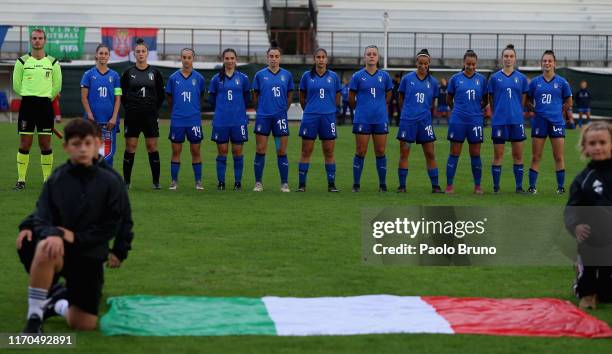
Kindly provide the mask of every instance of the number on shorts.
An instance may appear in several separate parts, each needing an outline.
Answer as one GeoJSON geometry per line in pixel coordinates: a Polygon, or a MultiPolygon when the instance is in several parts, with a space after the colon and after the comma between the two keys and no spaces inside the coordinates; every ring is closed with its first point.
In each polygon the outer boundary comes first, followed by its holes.
{"type": "Polygon", "coordinates": [[[192,127],[192,131],[193,131],[195,136],[197,137],[201,137],[201,128],[198,126],[194,126],[192,127]]]}
{"type": "Polygon", "coordinates": [[[427,131],[428,136],[432,137],[433,135],[433,129],[432,125],[429,125],[425,127],[426,133],[427,131]]]}
{"type": "Polygon", "coordinates": [[[476,126],[472,128],[474,129],[473,130],[476,137],[482,136],[482,127],[480,126],[476,126]]]}
{"type": "Polygon", "coordinates": [[[240,126],[241,132],[241,133],[244,137],[246,134],[245,126],[243,125],[240,126]]]}
{"type": "Polygon", "coordinates": [[[280,87],[276,86],[275,86],[273,87],[272,88],[272,89],[274,97],[280,97],[281,95],[281,91],[280,87]]]}
{"type": "Polygon", "coordinates": [[[522,124],[520,124],[520,126],[522,133],[523,137],[525,134],[524,125],[522,124]]]}
{"type": "Polygon", "coordinates": [[[101,86],[102,87],[98,87],[99,95],[99,97],[103,98],[107,97],[107,87],[101,86]]]}
{"type": "Polygon", "coordinates": [[[283,130],[287,129],[287,124],[285,119],[280,119],[282,120],[278,120],[277,123],[279,125],[279,129],[283,130]]]}
{"type": "Polygon", "coordinates": [[[335,134],[336,130],[335,123],[331,123],[330,125],[331,129],[331,132],[335,134]]]}

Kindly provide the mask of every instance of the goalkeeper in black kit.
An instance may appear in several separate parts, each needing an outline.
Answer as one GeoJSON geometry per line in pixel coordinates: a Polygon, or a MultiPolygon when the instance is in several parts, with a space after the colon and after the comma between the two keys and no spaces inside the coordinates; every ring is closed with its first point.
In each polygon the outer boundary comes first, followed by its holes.
{"type": "Polygon", "coordinates": [[[70,158],[68,162],[56,169],[44,186],[33,213],[20,224],[20,231],[17,241],[18,252],[25,269],[30,273],[28,292],[28,318],[23,333],[42,333],[42,322],[52,316],[60,315],[65,318],[71,328],[79,330],[92,330],[96,328],[104,278],[103,266],[106,261],[110,268],[118,268],[126,258],[133,238],[131,214],[128,196],[120,176],[106,165],[103,158],[99,158],[98,149],[100,145],[99,128],[87,120],[76,119],[66,126],[64,148],[70,158]],[[65,287],[58,282],[60,276],[66,280],[65,287]],[[114,244],[109,253],[109,241],[114,238],[114,244]]]}

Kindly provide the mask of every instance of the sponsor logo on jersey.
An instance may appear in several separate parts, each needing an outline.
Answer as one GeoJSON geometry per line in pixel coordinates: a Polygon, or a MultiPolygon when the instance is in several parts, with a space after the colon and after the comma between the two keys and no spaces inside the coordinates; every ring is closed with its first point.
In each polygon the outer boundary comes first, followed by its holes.
{"type": "Polygon", "coordinates": [[[603,193],[603,183],[596,179],[593,183],[592,187],[593,187],[594,192],[600,195],[603,193]]]}
{"type": "Polygon", "coordinates": [[[134,75],[130,75],[131,78],[134,79],[137,77],[134,75]]]}

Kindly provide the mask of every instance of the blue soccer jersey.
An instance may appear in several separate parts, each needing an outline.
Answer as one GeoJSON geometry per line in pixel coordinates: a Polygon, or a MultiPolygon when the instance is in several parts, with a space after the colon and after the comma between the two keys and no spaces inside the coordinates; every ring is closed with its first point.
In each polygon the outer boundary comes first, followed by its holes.
{"type": "Polygon", "coordinates": [[[191,127],[201,125],[201,105],[200,100],[202,95],[205,91],[205,80],[203,76],[194,70],[188,77],[183,76],[181,70],[177,70],[170,77],[167,82],[165,91],[172,97],[171,127],[191,127]]]}
{"type": "Polygon", "coordinates": [[[386,94],[393,89],[393,83],[388,73],[378,69],[372,76],[364,68],[353,74],[350,83],[350,90],[356,92],[356,104],[354,116],[354,123],[359,124],[382,124],[388,121],[387,113],[386,94]]]}
{"type": "Polygon", "coordinates": [[[342,97],[342,101],[344,102],[348,102],[350,87],[349,89],[349,84],[344,84],[342,87],[341,95],[342,97]]]}
{"type": "Polygon", "coordinates": [[[468,78],[463,71],[452,76],[448,84],[448,94],[453,96],[454,107],[451,114],[450,123],[461,124],[480,125],[483,121],[483,111],[481,103],[483,98],[487,93],[487,81],[485,77],[478,72],[468,78]]]}
{"type": "Polygon", "coordinates": [[[120,80],[120,76],[114,70],[110,69],[104,74],[100,73],[95,66],[84,73],[80,84],[81,88],[88,88],[88,101],[95,120],[99,123],[106,123],[111,119],[114,108],[116,96],[121,96],[122,92],[120,80]]]}
{"type": "Polygon", "coordinates": [[[341,81],[335,72],[328,70],[320,77],[316,72],[306,71],[301,78],[299,87],[300,91],[304,92],[306,96],[306,105],[304,110],[304,114],[330,114],[335,113],[337,109],[336,104],[336,94],[342,90],[341,81]]]}
{"type": "Polygon", "coordinates": [[[404,76],[401,81],[399,87],[399,92],[404,95],[404,102],[402,107],[400,120],[411,121],[420,120],[424,118],[428,119],[431,118],[431,112],[435,98],[439,97],[439,85],[437,80],[433,76],[427,75],[422,81],[418,76],[416,72],[413,72],[404,76]]]}
{"type": "Polygon", "coordinates": [[[276,117],[285,114],[288,108],[287,96],[290,91],[292,91],[294,86],[292,74],[286,70],[281,68],[275,74],[268,68],[264,68],[256,73],[253,82],[253,90],[258,93],[257,111],[256,112],[258,117],[276,117]]]}
{"type": "Polygon", "coordinates": [[[246,114],[246,106],[250,98],[250,85],[248,76],[236,70],[231,77],[226,76],[222,78],[219,73],[213,77],[209,87],[209,94],[214,97],[214,103],[215,107],[214,118],[212,124],[218,127],[223,127],[238,126],[244,124],[247,119],[246,114]]]}
{"type": "Polygon", "coordinates": [[[522,124],[524,120],[523,116],[522,95],[528,93],[529,87],[528,80],[525,75],[515,70],[508,76],[501,70],[492,75],[489,80],[488,87],[489,94],[493,95],[493,115],[492,126],[522,124]]]}
{"type": "Polygon", "coordinates": [[[535,107],[536,118],[543,118],[554,124],[564,124],[562,108],[564,100],[572,96],[572,92],[568,82],[562,77],[556,74],[550,81],[546,81],[542,75],[534,78],[529,85],[529,91],[528,96],[533,100],[535,107]]]}

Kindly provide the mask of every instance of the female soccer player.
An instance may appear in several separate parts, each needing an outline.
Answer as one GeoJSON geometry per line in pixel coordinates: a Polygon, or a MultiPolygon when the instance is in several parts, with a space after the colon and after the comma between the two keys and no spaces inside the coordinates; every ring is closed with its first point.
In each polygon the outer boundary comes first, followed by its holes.
{"type": "Polygon", "coordinates": [[[290,72],[280,67],[281,57],[281,49],[273,42],[267,53],[268,67],[257,72],[253,80],[253,102],[257,106],[255,127],[256,141],[256,154],[254,162],[255,177],[256,181],[254,191],[259,192],[263,191],[262,180],[269,135],[271,131],[277,144],[277,161],[281,182],[281,192],[290,192],[288,182],[289,162],[287,156],[287,146],[289,131],[287,119],[287,112],[293,96],[293,78],[290,72]]]}
{"type": "Polygon", "coordinates": [[[336,166],[334,158],[334,146],[337,135],[336,130],[336,109],[340,102],[340,97],[342,88],[340,80],[336,73],[327,69],[328,57],[325,49],[319,48],[314,53],[314,64],[311,70],[304,73],[300,81],[299,94],[300,104],[304,111],[299,134],[302,138],[302,146],[299,167],[299,181],[298,192],[305,192],[308,169],[317,134],[321,138],[329,192],[339,192],[335,185],[335,176],[336,166]]]}
{"type": "Polygon", "coordinates": [[[101,126],[103,146],[100,151],[107,163],[111,166],[113,165],[113,160],[116,150],[116,136],[119,125],[118,118],[122,92],[120,78],[117,72],[111,69],[107,66],[110,56],[110,51],[108,46],[104,44],[99,44],[96,49],[95,59],[97,65],[84,73],[80,83],[81,89],[81,100],[86,114],[86,118],[95,123],[101,126]]]}
{"type": "Polygon", "coordinates": [[[417,54],[416,61],[417,71],[404,76],[399,86],[400,104],[402,108],[397,138],[400,142],[400,155],[398,171],[399,181],[398,192],[406,192],[406,181],[408,173],[408,160],[411,144],[415,142],[421,144],[425,156],[428,173],[431,181],[433,193],[440,193],[441,189],[438,180],[438,171],[435,156],[434,141],[436,140],[432,125],[432,111],[439,93],[438,81],[429,74],[429,66],[431,59],[427,49],[423,49],[417,54]]]}
{"type": "Polygon", "coordinates": [[[209,87],[210,101],[214,108],[214,115],[211,139],[217,143],[218,154],[216,161],[218,184],[217,190],[225,190],[225,177],[229,142],[231,141],[234,166],[234,190],[240,190],[243,171],[243,143],[248,141],[246,107],[250,100],[250,85],[248,76],[236,70],[237,53],[234,49],[229,48],[222,51],[223,65],[219,73],[214,76],[209,87]]]}
{"type": "Polygon", "coordinates": [[[565,123],[563,114],[573,103],[572,92],[567,80],[560,76],[555,74],[556,58],[553,50],[546,50],[542,56],[541,63],[543,74],[533,79],[529,84],[528,103],[534,105],[535,116],[532,128],[532,156],[531,167],[529,171],[529,186],[528,193],[537,194],[536,184],[543,150],[546,137],[550,138],[554,156],[557,184],[557,194],[565,194],[564,182],[565,178],[564,159],[564,149],[565,123]]]}
{"type": "Polygon", "coordinates": [[[171,113],[171,123],[169,137],[172,145],[171,174],[172,180],[169,189],[176,190],[178,186],[178,178],[180,167],[180,157],[182,150],[182,146],[186,136],[189,141],[196,189],[203,190],[201,179],[202,171],[202,165],[200,151],[200,145],[203,138],[202,132],[200,99],[205,91],[205,80],[203,76],[193,69],[193,62],[195,55],[194,49],[186,48],[181,51],[182,68],[174,72],[169,78],[165,90],[171,113]]]}
{"type": "Polygon", "coordinates": [[[126,149],[124,154],[123,169],[124,179],[129,190],[131,182],[131,176],[139,135],[143,133],[148,154],[153,183],[153,189],[162,189],[159,183],[160,173],[160,160],[157,148],[157,141],[159,136],[158,117],[158,112],[164,100],[164,85],[161,73],[147,64],[148,48],[143,39],[138,39],[134,48],[136,63],[124,72],[121,78],[121,86],[123,94],[121,99],[125,110],[124,132],[126,143],[126,149]]]}
{"type": "Polygon", "coordinates": [[[450,78],[448,88],[448,105],[453,108],[450,119],[447,138],[451,144],[446,173],[447,181],[446,194],[454,194],[454,178],[462,148],[463,142],[467,139],[469,146],[469,152],[471,159],[471,166],[474,183],[474,194],[483,194],[481,187],[482,165],[480,154],[481,143],[483,142],[483,110],[487,103],[487,81],[484,76],[476,72],[477,62],[477,54],[472,50],[468,50],[464,55],[464,70],[450,78]]]}
{"type": "Polygon", "coordinates": [[[378,69],[379,53],[377,46],[371,45],[365,48],[364,55],[365,67],[353,74],[350,84],[349,104],[355,111],[353,126],[353,132],[356,138],[356,151],[353,163],[353,173],[354,179],[353,192],[359,192],[361,175],[369,141],[371,134],[374,144],[377,170],[379,178],[379,191],[387,192],[386,179],[386,168],[387,164],[385,152],[388,130],[387,109],[391,96],[393,85],[392,81],[388,73],[378,69]]]}
{"type": "Polygon", "coordinates": [[[493,178],[493,191],[497,194],[500,190],[500,183],[505,144],[506,140],[512,144],[513,169],[515,180],[515,193],[524,193],[523,186],[523,142],[526,138],[524,124],[523,108],[526,101],[526,96],[529,89],[528,78],[514,68],[516,63],[516,52],[512,44],[508,44],[502,52],[503,69],[495,73],[490,77],[488,85],[489,100],[493,110],[492,127],[492,139],[494,146],[494,155],[491,170],[493,178]]]}
{"type": "Polygon", "coordinates": [[[582,127],[584,121],[584,125],[588,124],[590,120],[590,111],[591,111],[590,107],[591,95],[588,89],[587,81],[583,80],[580,83],[580,89],[577,94],[576,97],[578,112],[578,127],[582,127]],[[585,115],[585,119],[583,122],[583,115],[585,115]]]}

